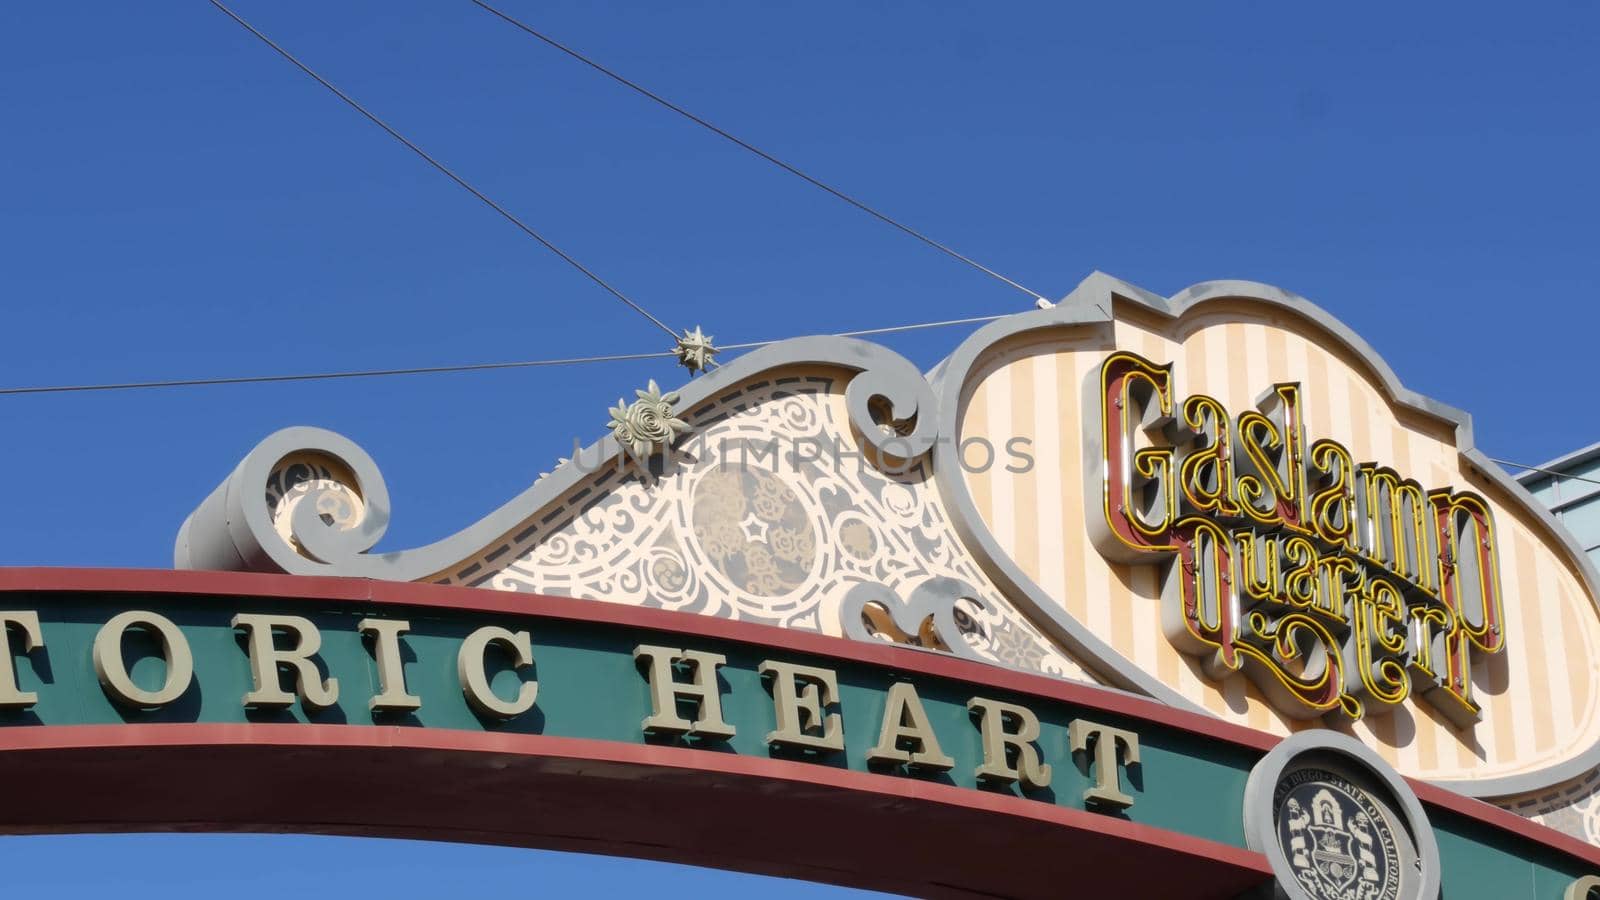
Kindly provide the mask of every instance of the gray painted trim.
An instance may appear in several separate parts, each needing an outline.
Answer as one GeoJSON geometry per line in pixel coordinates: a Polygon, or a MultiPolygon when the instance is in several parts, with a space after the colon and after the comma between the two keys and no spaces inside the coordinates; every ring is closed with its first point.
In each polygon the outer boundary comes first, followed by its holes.
{"type": "MultiPolygon", "coordinates": [[[[1320,328],[1373,372],[1391,404],[1437,419],[1453,427],[1457,448],[1464,462],[1520,503],[1569,554],[1600,616],[1600,575],[1577,540],[1518,482],[1476,448],[1469,414],[1404,387],[1390,367],[1366,341],[1330,314],[1304,298],[1272,286],[1246,281],[1208,281],[1189,287],[1167,299],[1097,271],[1052,309],[1024,313],[988,324],[965,340],[935,371],[935,391],[939,399],[939,441],[934,450],[934,475],[959,535],[1025,614],[1110,684],[1146,694],[1176,707],[1211,714],[1128,662],[1055,603],[1001,549],[976,511],[957,458],[964,389],[973,371],[994,345],[1018,334],[1066,326],[1099,328],[1108,348],[1114,346],[1112,331],[1116,299],[1136,303],[1169,319],[1178,320],[1219,300],[1248,300],[1284,309],[1320,328]]],[[[1600,741],[1567,761],[1521,775],[1482,779],[1441,779],[1435,783],[1472,797],[1495,797],[1524,793],[1559,784],[1600,765],[1600,741]]]]}
{"type": "MultiPolygon", "coordinates": [[[[1246,299],[1280,307],[1312,322],[1372,369],[1392,403],[1452,424],[1463,460],[1524,506],[1570,554],[1594,602],[1600,605],[1600,575],[1574,538],[1520,484],[1474,448],[1470,418],[1464,412],[1406,389],[1374,349],[1342,323],[1304,298],[1270,286],[1244,281],[1204,282],[1166,299],[1096,271],[1054,308],[1023,313],[990,323],[973,334],[931,372],[932,387],[908,360],[879,345],[841,337],[800,337],[751,352],[681,388],[680,409],[688,413],[745,379],[782,366],[812,364],[858,372],[845,388],[851,422],[877,450],[912,459],[932,449],[934,477],[958,535],[1016,606],[1081,664],[1112,687],[1147,695],[1179,708],[1209,714],[1151,674],[1138,669],[1053,602],[1000,548],[976,511],[956,457],[963,389],[975,366],[998,341],[1031,331],[1063,327],[1096,328],[1110,348],[1114,299],[1134,302],[1174,320],[1219,299],[1246,299]],[[916,420],[911,435],[888,438],[876,427],[868,405],[875,396],[889,400],[895,420],[916,420]]],[[[175,566],[194,569],[242,569],[418,581],[466,559],[541,510],[603,466],[623,464],[623,453],[609,435],[580,452],[586,466],[564,465],[476,523],[431,545],[408,550],[368,553],[386,531],[391,509],[382,475],[367,454],[346,438],[322,429],[299,427],[276,432],[258,445],[182,525],[175,548],[175,566]],[[311,559],[283,541],[271,525],[263,494],[269,473],[278,460],[295,451],[320,452],[343,461],[355,474],[369,514],[354,532],[337,532],[320,522],[308,504],[301,504],[292,523],[295,538],[311,559]]],[[[1526,793],[1558,784],[1600,765],[1599,742],[1570,760],[1533,773],[1492,779],[1439,781],[1441,785],[1470,796],[1489,797],[1526,793]]]]}
{"type": "Polygon", "coordinates": [[[938,432],[942,439],[934,446],[933,469],[935,480],[957,534],[1007,596],[1036,625],[1105,683],[1152,697],[1177,708],[1211,715],[1158,678],[1133,665],[1048,596],[999,545],[976,509],[962,469],[959,442],[964,389],[975,365],[992,345],[1018,334],[1055,327],[1085,325],[1103,330],[1110,341],[1109,318],[1089,304],[1071,302],[1082,290],[1082,286],[1067,300],[1052,308],[1023,313],[989,323],[969,337],[938,367],[935,391],[939,398],[938,432]]]}
{"type": "Polygon", "coordinates": [[[1391,808],[1403,817],[1422,864],[1420,882],[1415,882],[1416,890],[1402,894],[1402,900],[1433,900],[1439,896],[1442,864],[1437,840],[1424,808],[1406,782],[1373,751],[1352,737],[1333,731],[1312,730],[1297,733],[1287,738],[1260,760],[1252,769],[1247,779],[1243,807],[1244,830],[1248,847],[1265,855],[1277,876],[1279,895],[1290,900],[1314,900],[1299,885],[1293,875],[1293,869],[1278,840],[1272,797],[1285,771],[1307,754],[1319,757],[1317,765],[1326,754],[1341,757],[1369,774],[1390,794],[1391,808]]]}
{"type": "MultiPolygon", "coordinates": [[[[421,548],[368,554],[386,532],[391,512],[386,485],[374,461],[355,443],[329,430],[294,426],[272,434],[255,447],[213,493],[184,521],[175,546],[175,567],[191,569],[241,569],[410,581],[422,580],[472,556],[605,466],[627,465],[626,455],[610,435],[579,451],[583,466],[570,461],[484,518],[454,534],[421,548]],[[264,491],[273,467],[286,456],[299,451],[317,452],[341,461],[353,471],[368,512],[355,530],[338,531],[319,520],[311,504],[300,503],[292,522],[294,538],[308,555],[302,555],[273,529],[264,491]]],[[[679,413],[692,416],[694,410],[740,382],[776,367],[816,364],[857,372],[846,387],[846,404],[851,421],[873,448],[894,456],[919,457],[934,444],[935,417],[918,413],[935,408],[930,386],[912,363],[882,346],[850,338],[808,337],[785,341],[757,350],[690,382],[680,390],[679,413]],[[904,436],[885,436],[874,421],[869,407],[873,398],[887,399],[894,420],[916,420],[911,434],[904,436]]]]}

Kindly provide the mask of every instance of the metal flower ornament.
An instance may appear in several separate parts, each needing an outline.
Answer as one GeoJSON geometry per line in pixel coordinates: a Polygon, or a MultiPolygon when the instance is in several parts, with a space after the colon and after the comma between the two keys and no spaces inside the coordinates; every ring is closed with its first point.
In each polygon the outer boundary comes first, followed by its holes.
{"type": "Polygon", "coordinates": [[[609,424],[613,437],[630,456],[640,462],[648,458],[657,446],[666,449],[679,437],[692,431],[687,422],[676,417],[674,407],[679,399],[678,391],[663,393],[652,378],[646,390],[636,390],[637,399],[629,405],[619,398],[617,406],[609,410],[611,417],[609,424]]]}
{"type": "Polygon", "coordinates": [[[714,364],[714,357],[720,351],[713,343],[713,337],[703,334],[702,329],[697,325],[692,331],[685,331],[683,335],[677,339],[677,344],[673,352],[678,358],[679,362],[693,374],[699,374],[714,364]]]}

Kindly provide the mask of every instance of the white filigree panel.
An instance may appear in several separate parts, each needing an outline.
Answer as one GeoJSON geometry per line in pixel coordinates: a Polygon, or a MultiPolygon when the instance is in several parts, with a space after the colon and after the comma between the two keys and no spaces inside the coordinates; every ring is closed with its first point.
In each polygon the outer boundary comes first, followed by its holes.
{"type": "Polygon", "coordinates": [[[1593,845],[1600,846],[1600,770],[1591,770],[1566,783],[1547,790],[1519,797],[1500,798],[1493,801],[1496,805],[1593,845]]]}
{"type": "Polygon", "coordinates": [[[924,459],[895,472],[881,471],[861,456],[861,444],[849,425],[841,380],[829,374],[796,374],[752,382],[686,413],[697,432],[678,446],[657,475],[644,475],[634,463],[611,464],[474,557],[429,580],[444,583],[570,596],[719,616],[840,635],[840,601],[854,585],[879,583],[903,598],[931,578],[950,578],[972,585],[977,596],[960,598],[953,613],[960,635],[974,654],[993,662],[1075,680],[1091,679],[1008,604],[956,537],[924,459]]]}

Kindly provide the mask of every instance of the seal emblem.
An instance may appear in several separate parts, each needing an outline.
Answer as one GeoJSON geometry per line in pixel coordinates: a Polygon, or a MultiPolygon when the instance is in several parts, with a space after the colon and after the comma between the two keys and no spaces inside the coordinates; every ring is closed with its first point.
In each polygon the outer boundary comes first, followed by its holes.
{"type": "Polygon", "coordinates": [[[1364,789],[1336,773],[1320,768],[1307,767],[1287,771],[1277,784],[1273,798],[1278,843],[1289,862],[1298,885],[1314,900],[1398,900],[1401,885],[1399,853],[1390,817],[1364,789]]]}
{"type": "Polygon", "coordinates": [[[1370,748],[1346,734],[1310,728],[1284,739],[1255,765],[1247,779],[1243,812],[1247,847],[1266,856],[1277,882],[1266,894],[1277,900],[1438,900],[1440,888],[1440,852],[1424,808],[1407,782],[1370,748]]]}

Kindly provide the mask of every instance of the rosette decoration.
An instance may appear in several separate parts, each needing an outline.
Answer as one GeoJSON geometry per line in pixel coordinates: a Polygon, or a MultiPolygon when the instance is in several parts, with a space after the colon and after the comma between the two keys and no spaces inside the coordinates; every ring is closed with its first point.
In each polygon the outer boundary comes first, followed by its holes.
{"type": "Polygon", "coordinates": [[[608,423],[614,440],[635,459],[642,462],[659,446],[664,449],[669,446],[680,436],[691,431],[688,423],[676,417],[674,408],[679,400],[679,393],[674,391],[663,394],[653,378],[645,390],[636,390],[636,401],[627,405],[620,397],[616,407],[609,409],[612,420],[608,423]]]}

